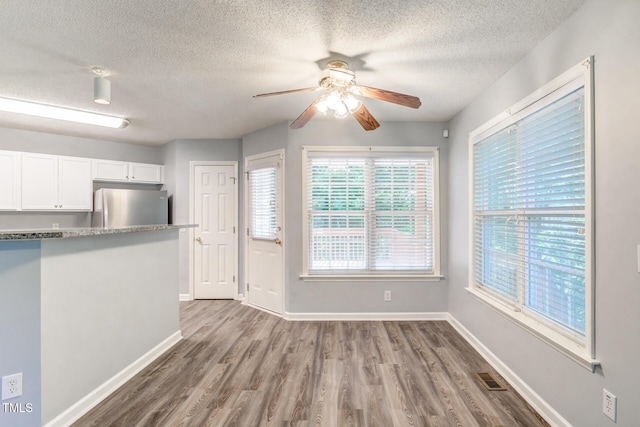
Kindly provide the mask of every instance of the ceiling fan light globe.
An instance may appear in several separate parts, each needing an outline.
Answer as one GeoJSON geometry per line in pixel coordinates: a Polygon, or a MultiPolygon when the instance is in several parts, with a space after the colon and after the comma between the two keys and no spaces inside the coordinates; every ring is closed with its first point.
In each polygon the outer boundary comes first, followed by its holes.
{"type": "Polygon", "coordinates": [[[347,107],[344,103],[340,102],[336,107],[334,110],[335,111],[334,116],[337,118],[344,118],[348,116],[349,115],[349,111],[347,107]]]}
{"type": "Polygon", "coordinates": [[[351,95],[347,94],[343,97],[343,101],[350,113],[352,113],[356,110],[358,109],[361,104],[361,102],[351,95]]]}
{"type": "Polygon", "coordinates": [[[321,99],[316,105],[316,110],[326,115],[328,108],[327,104],[326,99],[321,99]]]}
{"type": "Polygon", "coordinates": [[[332,92],[327,96],[326,100],[327,106],[330,109],[335,110],[337,107],[341,102],[340,95],[336,92],[332,92]]]}

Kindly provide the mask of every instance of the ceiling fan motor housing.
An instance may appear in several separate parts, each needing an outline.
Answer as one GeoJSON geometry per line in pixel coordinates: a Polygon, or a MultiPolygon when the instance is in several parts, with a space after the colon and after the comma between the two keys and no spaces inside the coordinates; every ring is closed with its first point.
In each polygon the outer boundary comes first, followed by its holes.
{"type": "Polygon", "coordinates": [[[346,87],[352,84],[355,84],[355,73],[348,68],[348,64],[343,61],[332,61],[327,64],[327,68],[323,70],[319,85],[324,88],[339,87],[346,87]]]}

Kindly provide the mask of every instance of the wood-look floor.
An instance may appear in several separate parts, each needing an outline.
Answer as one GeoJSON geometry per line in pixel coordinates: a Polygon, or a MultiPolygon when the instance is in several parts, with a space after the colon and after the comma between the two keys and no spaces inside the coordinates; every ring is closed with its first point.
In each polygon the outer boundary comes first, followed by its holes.
{"type": "Polygon", "coordinates": [[[181,304],[181,322],[184,339],[79,420],[75,426],[350,426],[548,426],[541,418],[479,355],[446,321],[360,322],[290,322],[232,301],[195,301],[181,304]],[[507,387],[507,391],[487,391],[473,373],[479,371],[489,371],[507,387]]]}

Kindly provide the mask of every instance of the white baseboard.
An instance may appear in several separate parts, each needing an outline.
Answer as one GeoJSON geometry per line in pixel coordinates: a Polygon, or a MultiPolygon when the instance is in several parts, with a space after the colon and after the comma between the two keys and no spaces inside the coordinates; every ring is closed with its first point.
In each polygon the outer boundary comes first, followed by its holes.
{"type": "Polygon", "coordinates": [[[552,426],[571,426],[571,424],[565,419],[550,405],[543,399],[523,380],[516,374],[502,361],[493,353],[476,337],[449,313],[447,313],[449,322],[463,337],[521,396],[552,426]]]}
{"type": "Polygon", "coordinates": [[[293,313],[285,312],[283,318],[292,321],[412,321],[435,320],[448,320],[448,313],[442,312],[419,312],[379,313],[293,313]]]}
{"type": "Polygon", "coordinates": [[[47,423],[44,427],[65,427],[70,425],[107,397],[126,382],[182,339],[181,331],[177,331],[171,335],[138,359],[71,406],[47,423]]]}
{"type": "Polygon", "coordinates": [[[193,299],[189,293],[185,293],[187,294],[179,294],[179,301],[189,301],[193,300],[193,299]]]}

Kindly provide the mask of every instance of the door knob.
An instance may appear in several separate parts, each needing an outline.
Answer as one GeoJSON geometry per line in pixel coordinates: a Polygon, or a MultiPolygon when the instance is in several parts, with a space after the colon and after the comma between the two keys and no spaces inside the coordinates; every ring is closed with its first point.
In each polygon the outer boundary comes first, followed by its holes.
{"type": "Polygon", "coordinates": [[[281,245],[282,243],[282,242],[279,238],[275,238],[274,243],[278,245],[281,245]]]}
{"type": "Polygon", "coordinates": [[[200,243],[202,243],[202,241],[200,237],[196,237],[195,240],[196,241],[200,243]]]}

